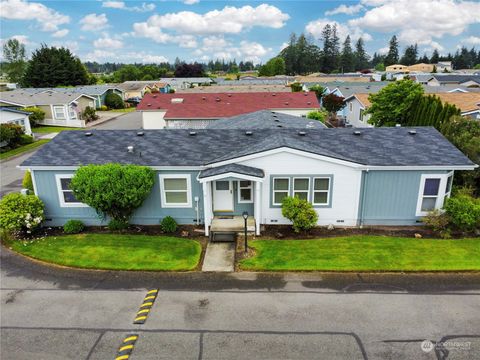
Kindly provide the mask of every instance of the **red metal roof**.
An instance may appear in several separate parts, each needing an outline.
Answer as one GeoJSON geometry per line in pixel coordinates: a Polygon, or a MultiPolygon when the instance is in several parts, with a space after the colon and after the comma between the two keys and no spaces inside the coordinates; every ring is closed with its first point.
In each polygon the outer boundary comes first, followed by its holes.
{"type": "Polygon", "coordinates": [[[318,100],[314,92],[302,93],[304,92],[288,93],[256,92],[250,93],[193,93],[163,94],[159,93],[145,94],[140,104],[138,105],[137,110],[152,110],[150,111],[166,110],[165,119],[191,119],[220,118],[233,116],[260,110],[287,109],[312,109],[320,107],[318,100]],[[172,100],[173,99],[183,99],[181,100],[172,100]]]}

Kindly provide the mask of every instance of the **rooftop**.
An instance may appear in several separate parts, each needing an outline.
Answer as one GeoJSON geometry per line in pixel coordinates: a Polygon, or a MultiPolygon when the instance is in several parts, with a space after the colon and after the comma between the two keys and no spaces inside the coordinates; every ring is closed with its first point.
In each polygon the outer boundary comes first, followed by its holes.
{"type": "Polygon", "coordinates": [[[0,101],[3,102],[17,104],[21,106],[45,105],[68,104],[75,100],[84,94],[71,91],[67,92],[58,92],[54,91],[34,93],[26,91],[22,90],[17,90],[5,92],[0,92],[0,101]]]}

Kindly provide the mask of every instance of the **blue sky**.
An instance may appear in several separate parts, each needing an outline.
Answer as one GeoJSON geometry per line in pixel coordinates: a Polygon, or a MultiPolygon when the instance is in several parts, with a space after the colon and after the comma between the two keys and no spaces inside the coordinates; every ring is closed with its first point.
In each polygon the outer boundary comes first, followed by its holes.
{"type": "Polygon", "coordinates": [[[262,62],[277,54],[287,41],[291,32],[305,32],[318,39],[323,26],[328,23],[337,23],[341,39],[350,34],[354,39],[363,36],[368,52],[385,52],[390,37],[395,33],[399,38],[401,46],[417,42],[421,53],[430,53],[436,47],[441,53],[454,52],[459,45],[480,48],[480,1],[440,0],[372,0],[338,1],[220,1],[189,0],[169,1],[99,1],[63,0],[45,1],[1,0],[1,41],[14,37],[25,43],[29,52],[43,43],[69,48],[84,61],[147,62],[174,61],[176,57],[189,61],[222,58],[262,62]]]}

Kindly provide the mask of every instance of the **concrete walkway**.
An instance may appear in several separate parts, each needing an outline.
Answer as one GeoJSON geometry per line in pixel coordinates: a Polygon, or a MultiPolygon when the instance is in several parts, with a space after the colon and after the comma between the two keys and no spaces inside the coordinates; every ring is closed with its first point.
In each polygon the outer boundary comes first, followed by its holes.
{"type": "Polygon", "coordinates": [[[234,270],[235,246],[235,242],[209,242],[207,246],[202,268],[202,271],[207,272],[233,272],[234,270]]]}

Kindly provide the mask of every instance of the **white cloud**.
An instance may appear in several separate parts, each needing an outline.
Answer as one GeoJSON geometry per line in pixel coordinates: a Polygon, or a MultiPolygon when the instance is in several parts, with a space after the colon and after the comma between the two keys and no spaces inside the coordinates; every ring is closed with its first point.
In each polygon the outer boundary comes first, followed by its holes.
{"type": "Polygon", "coordinates": [[[198,48],[192,53],[203,61],[213,60],[217,59],[234,60],[232,59],[251,61],[255,63],[260,63],[263,57],[272,52],[272,48],[266,48],[261,44],[256,42],[242,41],[237,45],[226,39],[222,36],[210,36],[203,38],[201,47],[198,48]]]}
{"type": "Polygon", "coordinates": [[[67,29],[61,29],[63,30],[59,30],[52,34],[52,37],[59,38],[66,36],[69,32],[69,30],[67,29]]]}
{"type": "Polygon", "coordinates": [[[476,36],[471,36],[463,40],[464,43],[476,45],[480,45],[480,37],[476,36]]]}
{"type": "Polygon", "coordinates": [[[389,46],[387,46],[382,48],[381,48],[377,50],[377,53],[381,55],[385,55],[388,54],[389,50],[389,46]]]}
{"type": "Polygon", "coordinates": [[[96,48],[115,49],[119,49],[123,47],[123,43],[121,40],[112,38],[106,35],[105,34],[102,38],[96,39],[93,43],[94,47],[96,48]]]}
{"type": "Polygon", "coordinates": [[[87,54],[84,57],[86,61],[91,61],[104,62],[109,61],[129,63],[157,63],[168,62],[167,58],[161,55],[153,55],[143,51],[139,52],[118,53],[118,54],[113,51],[95,49],[94,51],[87,54]]]}
{"type": "Polygon", "coordinates": [[[305,32],[312,34],[315,38],[320,39],[324,28],[327,24],[333,25],[337,25],[337,34],[340,39],[340,41],[344,41],[348,34],[354,40],[362,37],[364,41],[371,41],[373,36],[363,31],[359,28],[354,26],[349,26],[326,18],[322,18],[308,23],[305,28],[305,32]]]}
{"type": "Polygon", "coordinates": [[[111,59],[116,58],[115,53],[110,51],[96,49],[92,52],[85,55],[85,61],[98,62],[105,62],[110,60],[111,59]]]}
{"type": "Polygon", "coordinates": [[[94,13],[91,13],[82,18],[79,23],[82,24],[81,29],[85,31],[95,31],[103,29],[107,27],[108,25],[108,20],[105,14],[100,14],[98,15],[94,13]]]}
{"type": "Polygon", "coordinates": [[[342,4],[336,8],[325,12],[325,15],[329,16],[332,15],[341,14],[352,15],[357,13],[364,9],[364,7],[362,4],[352,5],[350,6],[342,4]]]}
{"type": "Polygon", "coordinates": [[[200,2],[200,0],[184,0],[183,3],[187,5],[192,5],[200,2]]]}
{"type": "Polygon", "coordinates": [[[102,7],[107,8],[119,9],[124,10],[138,12],[146,12],[153,11],[155,8],[155,4],[151,3],[144,3],[143,2],[141,6],[136,6],[128,7],[124,1],[106,1],[102,2],[102,7]]]}
{"type": "Polygon", "coordinates": [[[51,43],[51,45],[58,48],[60,47],[64,47],[69,49],[72,53],[76,54],[79,49],[79,45],[78,42],[74,41],[59,41],[51,43]]]}
{"type": "Polygon", "coordinates": [[[15,20],[25,20],[36,21],[42,31],[54,32],[59,30],[59,26],[70,22],[70,17],[62,14],[40,3],[21,0],[2,0],[0,3],[0,18],[15,20]]]}
{"type": "Polygon", "coordinates": [[[433,39],[440,39],[446,35],[455,36],[464,32],[470,24],[480,23],[480,2],[476,1],[441,0],[363,0],[362,3],[373,8],[368,9],[363,16],[349,21],[347,25],[384,33],[398,33],[399,43],[410,44],[415,42],[438,47],[439,43],[432,43],[433,39]]]}
{"type": "Polygon", "coordinates": [[[11,39],[15,39],[20,43],[24,45],[28,45],[31,44],[31,43],[28,38],[28,36],[24,35],[14,35],[9,38],[11,39]]]}
{"type": "Polygon", "coordinates": [[[287,42],[283,42],[280,47],[279,50],[281,51],[289,46],[289,43],[287,42]]]}

